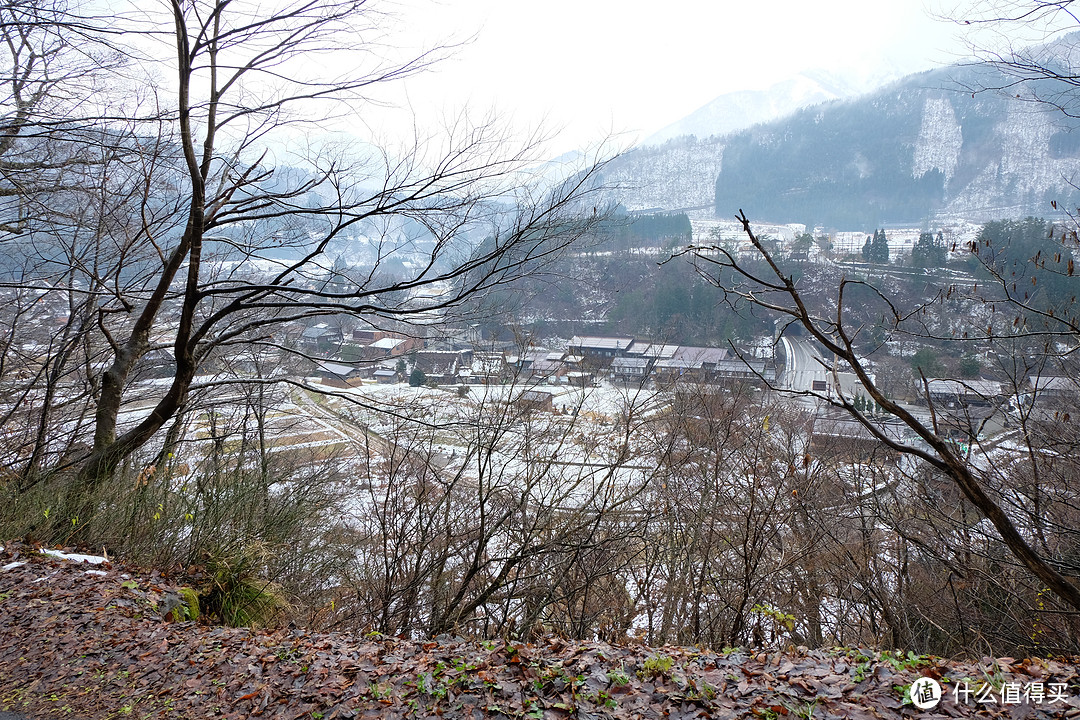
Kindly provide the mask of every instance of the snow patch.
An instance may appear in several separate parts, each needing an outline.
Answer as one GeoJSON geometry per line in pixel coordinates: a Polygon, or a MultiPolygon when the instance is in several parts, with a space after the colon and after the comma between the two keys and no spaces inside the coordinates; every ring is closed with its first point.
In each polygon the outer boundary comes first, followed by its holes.
{"type": "Polygon", "coordinates": [[[41,552],[46,555],[75,562],[85,562],[91,564],[99,564],[108,562],[107,558],[100,556],[88,555],[76,553],[66,553],[58,550],[42,549],[41,552]]]}
{"type": "Polygon", "coordinates": [[[932,169],[944,173],[946,185],[952,177],[958,165],[963,142],[962,131],[951,103],[947,98],[927,98],[924,107],[920,132],[914,151],[912,175],[919,179],[932,169]]]}

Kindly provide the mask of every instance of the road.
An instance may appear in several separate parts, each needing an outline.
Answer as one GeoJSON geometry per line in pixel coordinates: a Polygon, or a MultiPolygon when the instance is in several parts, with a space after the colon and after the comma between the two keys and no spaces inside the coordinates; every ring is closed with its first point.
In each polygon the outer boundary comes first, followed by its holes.
{"type": "Polygon", "coordinates": [[[785,352],[785,366],[780,381],[781,387],[795,391],[813,391],[813,381],[828,381],[827,372],[822,363],[822,357],[819,351],[807,340],[796,338],[781,337],[785,352]]]}

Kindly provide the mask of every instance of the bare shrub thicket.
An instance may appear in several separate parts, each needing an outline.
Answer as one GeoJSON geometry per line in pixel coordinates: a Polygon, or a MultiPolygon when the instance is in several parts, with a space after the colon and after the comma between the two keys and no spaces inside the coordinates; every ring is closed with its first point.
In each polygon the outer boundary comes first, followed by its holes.
{"type": "MultiPolygon", "coordinates": [[[[786,644],[898,647],[942,654],[1074,651],[1076,621],[1018,566],[975,509],[940,472],[869,442],[830,436],[812,414],[758,389],[681,383],[669,393],[630,388],[601,414],[592,402],[601,390],[584,389],[544,410],[525,398],[536,387],[513,379],[508,385],[474,389],[464,398],[449,390],[414,390],[411,400],[384,405],[388,418],[344,444],[318,443],[305,449],[274,441],[297,419],[272,407],[286,400],[267,391],[222,395],[193,404],[173,442],[151,470],[133,464],[105,488],[93,542],[147,563],[200,568],[208,578],[230,569],[261,584],[282,600],[276,612],[313,627],[423,637],[444,633],[525,638],[552,633],[579,638],[723,646],[786,644]]],[[[995,457],[998,502],[1026,509],[1024,524],[1052,551],[1068,556],[1074,538],[1076,454],[1061,452],[1069,438],[1056,432],[1040,436],[1049,453],[1002,448],[995,457]],[[1038,514],[1031,478],[1038,474],[1038,514]]],[[[44,483],[22,499],[21,524],[5,521],[5,535],[32,535],[40,524],[73,525],[44,483]]],[[[1036,437],[1040,427],[1029,407],[1029,435],[1036,437]]]]}
{"type": "MultiPolygon", "coordinates": [[[[441,633],[526,638],[541,634],[716,646],[759,644],[865,645],[944,653],[1070,650],[1075,644],[1071,618],[1055,610],[1049,593],[1030,582],[971,507],[940,474],[868,442],[857,445],[821,433],[812,416],[748,387],[719,388],[686,383],[670,394],[627,393],[621,411],[603,419],[585,410],[586,389],[578,406],[541,410],[520,401],[523,386],[482,391],[455,411],[456,420],[434,422],[431,406],[445,390],[423,393],[380,433],[367,435],[364,464],[340,485],[335,573],[323,578],[308,616],[321,627],[424,637],[441,633]]],[[[1049,544],[1066,540],[1057,527],[1045,536],[1049,544]]]]}
{"type": "MultiPolygon", "coordinates": [[[[1076,333],[1072,270],[1073,234],[1051,237],[1042,221],[988,224],[972,246],[974,282],[946,285],[938,295],[901,299],[874,278],[842,276],[831,299],[809,298],[791,272],[777,261],[742,216],[744,230],[758,257],[751,263],[719,246],[692,252],[701,274],[719,286],[729,303],[750,303],[770,310],[825,349],[824,368],[842,388],[841,373],[854,379],[859,390],[831,394],[804,392],[814,402],[840,413],[887,464],[859,499],[856,533],[837,524],[834,549],[858,543],[838,556],[847,563],[845,574],[862,586],[865,605],[874,609],[869,628],[894,644],[925,644],[946,653],[960,647],[1073,648],[1080,601],[1080,566],[1077,561],[1075,457],[1069,444],[1077,395],[1073,355],[1076,333]],[[918,368],[918,389],[902,401],[883,393],[864,345],[873,337],[871,352],[893,342],[982,354],[990,380],[939,380],[918,368]],[[950,327],[937,327],[927,318],[937,318],[960,295],[971,310],[950,327]]],[[[845,468],[840,477],[843,487],[856,484],[858,475],[845,468]]]]}
{"type": "Polygon", "coordinates": [[[633,615],[624,577],[636,554],[644,518],[637,500],[652,472],[637,449],[629,427],[637,424],[633,403],[625,408],[623,425],[598,438],[577,419],[578,406],[560,414],[534,409],[522,396],[521,387],[509,386],[485,393],[455,420],[434,425],[420,422],[430,412],[420,407],[405,414],[379,440],[352,500],[351,518],[359,543],[352,571],[339,591],[343,595],[335,624],[390,634],[458,632],[482,636],[499,635],[527,636],[552,631],[574,636],[623,636],[633,615]]]}

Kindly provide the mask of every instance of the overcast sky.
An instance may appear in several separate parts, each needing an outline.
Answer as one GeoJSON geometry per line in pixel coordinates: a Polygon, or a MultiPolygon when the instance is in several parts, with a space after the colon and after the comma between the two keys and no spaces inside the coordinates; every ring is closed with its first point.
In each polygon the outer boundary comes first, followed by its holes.
{"type": "Polygon", "coordinates": [[[402,32],[412,46],[430,45],[442,39],[473,39],[426,76],[409,80],[408,97],[413,109],[422,114],[448,113],[467,104],[475,111],[495,107],[524,127],[546,119],[549,126],[561,129],[557,150],[582,147],[611,131],[625,133],[627,138],[643,137],[679,119],[727,91],[763,88],[808,69],[822,69],[856,79],[912,72],[952,62],[966,54],[954,25],[932,18],[922,0],[770,0],[669,0],[665,4],[635,0],[549,0],[525,3],[514,0],[402,0],[402,32]]]}

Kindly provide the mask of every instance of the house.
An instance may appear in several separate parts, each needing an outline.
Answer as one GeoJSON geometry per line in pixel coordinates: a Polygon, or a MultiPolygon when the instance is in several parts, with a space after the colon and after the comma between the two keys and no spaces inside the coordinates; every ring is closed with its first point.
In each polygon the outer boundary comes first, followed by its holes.
{"type": "Polygon", "coordinates": [[[502,382],[510,376],[510,370],[504,353],[500,351],[473,351],[471,363],[462,367],[459,371],[460,381],[466,384],[497,384],[502,382]]]}
{"type": "Polygon", "coordinates": [[[736,356],[718,362],[707,368],[708,381],[720,384],[726,384],[734,382],[747,382],[753,384],[772,383],[775,379],[775,370],[767,361],[757,360],[746,360],[736,356]]]}
{"type": "Polygon", "coordinates": [[[960,443],[970,443],[979,438],[995,434],[1008,424],[1008,419],[1003,410],[1005,403],[1001,382],[980,379],[970,380],[934,379],[927,382],[930,400],[934,407],[939,434],[960,443]]]}
{"type": "Polygon", "coordinates": [[[392,384],[398,382],[398,373],[394,368],[382,366],[377,369],[373,374],[373,377],[378,384],[392,384]]]}
{"type": "Polygon", "coordinates": [[[362,345],[369,345],[392,334],[382,330],[373,328],[353,329],[352,337],[353,341],[362,345]]]}
{"type": "Polygon", "coordinates": [[[612,374],[615,379],[627,382],[641,382],[648,376],[650,368],[650,360],[642,357],[617,357],[612,360],[611,369],[612,374]]]}
{"type": "Polygon", "coordinates": [[[316,374],[321,380],[323,384],[342,388],[356,386],[367,373],[367,369],[361,366],[325,361],[318,361],[317,365],[316,374]]]}
{"type": "Polygon", "coordinates": [[[401,356],[413,351],[423,348],[424,341],[420,338],[400,335],[396,334],[387,334],[381,338],[373,342],[366,347],[381,354],[385,357],[396,357],[401,356]]]}
{"type": "Polygon", "coordinates": [[[932,379],[927,382],[927,387],[931,402],[948,407],[998,404],[1002,398],[1002,384],[996,381],[980,379],[967,380],[945,379],[932,379]]]}
{"type": "Polygon", "coordinates": [[[592,385],[595,379],[595,374],[586,370],[575,370],[566,372],[562,379],[568,384],[577,387],[587,387],[592,385]]]}
{"type": "Polygon", "coordinates": [[[526,411],[537,410],[549,412],[553,411],[553,396],[551,393],[535,390],[526,390],[521,393],[517,400],[517,405],[526,411]]]}
{"type": "Polygon", "coordinates": [[[300,344],[304,349],[324,352],[340,347],[344,339],[340,326],[334,328],[326,323],[320,323],[314,326],[307,328],[301,333],[300,344]]]}
{"type": "Polygon", "coordinates": [[[755,384],[775,380],[775,370],[765,360],[746,360],[736,355],[730,355],[727,349],[689,346],[680,346],[671,357],[658,360],[653,367],[658,383],[671,384],[681,380],[718,384],[729,384],[733,382],[749,382],[755,384]]]}
{"type": "Polygon", "coordinates": [[[574,336],[569,343],[568,350],[571,354],[581,356],[594,367],[606,367],[616,357],[624,356],[635,342],[633,337],[620,336],[616,337],[594,336],[574,336]]]}
{"type": "Polygon", "coordinates": [[[453,351],[438,351],[426,350],[413,353],[409,358],[409,372],[419,369],[428,381],[437,384],[456,384],[459,380],[459,373],[461,369],[471,367],[473,352],[469,350],[453,351]]]}
{"type": "Polygon", "coordinates": [[[657,360],[654,367],[658,382],[670,384],[682,379],[705,382],[708,374],[708,369],[727,357],[727,349],[686,346],[679,346],[675,352],[669,357],[657,360]]]}
{"type": "MultiPolygon", "coordinates": [[[[896,463],[899,455],[885,444],[860,422],[847,413],[833,408],[820,410],[813,420],[810,432],[810,450],[821,458],[843,461],[880,462],[896,463]]],[[[905,443],[908,427],[895,418],[882,418],[875,421],[875,425],[885,436],[898,443],[905,443]]]]}
{"type": "Polygon", "coordinates": [[[644,358],[653,361],[672,358],[679,348],[679,345],[636,342],[626,351],[626,357],[637,357],[644,358]]]}
{"type": "Polygon", "coordinates": [[[141,378],[152,378],[156,379],[174,377],[176,365],[174,354],[168,348],[155,348],[146,352],[139,360],[136,371],[137,376],[141,378]]]}
{"type": "Polygon", "coordinates": [[[1041,399],[1061,399],[1076,398],[1080,393],[1080,386],[1075,378],[1060,376],[1028,376],[1026,386],[1026,390],[1030,393],[1036,395],[1041,399]]]}
{"type": "Polygon", "coordinates": [[[532,349],[523,354],[517,364],[523,377],[554,382],[568,370],[563,362],[564,353],[560,351],[551,351],[543,349],[532,349]]]}

